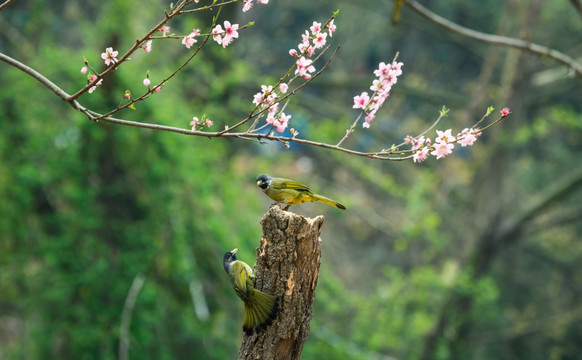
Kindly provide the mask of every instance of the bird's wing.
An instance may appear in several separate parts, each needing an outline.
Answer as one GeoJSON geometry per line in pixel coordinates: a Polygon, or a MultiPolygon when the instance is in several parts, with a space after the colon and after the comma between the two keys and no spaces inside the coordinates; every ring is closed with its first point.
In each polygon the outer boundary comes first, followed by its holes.
{"type": "Polygon", "coordinates": [[[272,180],[271,186],[275,189],[292,189],[302,191],[306,191],[311,192],[311,190],[305,185],[301,184],[289,179],[281,178],[276,178],[272,180]]]}
{"type": "Polygon", "coordinates": [[[235,290],[241,291],[244,295],[247,291],[247,279],[249,279],[250,275],[245,264],[239,261],[235,261],[232,265],[233,269],[235,290]]]}

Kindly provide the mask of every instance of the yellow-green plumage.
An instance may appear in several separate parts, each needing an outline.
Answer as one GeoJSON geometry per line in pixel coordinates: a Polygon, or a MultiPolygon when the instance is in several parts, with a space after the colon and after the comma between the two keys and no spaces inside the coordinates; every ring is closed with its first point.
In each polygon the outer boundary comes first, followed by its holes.
{"type": "Polygon", "coordinates": [[[320,201],[340,209],[345,210],[346,208],[341,204],[331,199],[321,195],[313,193],[306,185],[301,184],[289,179],[276,177],[272,177],[262,174],[257,177],[257,184],[267,196],[279,203],[283,203],[288,205],[285,209],[292,205],[296,205],[306,202],[320,201]]]}
{"type": "Polygon", "coordinates": [[[266,294],[254,288],[255,275],[249,265],[236,259],[237,248],[225,254],[223,262],[224,267],[229,276],[232,285],[235,291],[244,304],[245,314],[243,324],[243,329],[247,335],[251,335],[254,331],[258,332],[270,325],[276,316],[278,308],[277,297],[266,294]]]}

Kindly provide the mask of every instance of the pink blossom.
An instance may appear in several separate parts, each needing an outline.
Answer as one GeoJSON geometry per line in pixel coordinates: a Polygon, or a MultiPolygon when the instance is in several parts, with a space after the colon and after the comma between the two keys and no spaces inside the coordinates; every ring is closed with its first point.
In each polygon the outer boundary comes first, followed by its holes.
{"type": "Polygon", "coordinates": [[[276,103],[272,105],[268,108],[268,111],[269,115],[273,116],[277,113],[278,109],[278,103],[276,103]]]}
{"type": "Polygon", "coordinates": [[[273,115],[269,114],[267,117],[266,122],[269,124],[274,124],[275,120],[275,117],[273,115]]]}
{"type": "Polygon", "coordinates": [[[315,71],[315,67],[310,64],[312,64],[312,60],[306,59],[305,57],[301,57],[301,58],[297,60],[296,65],[297,67],[295,71],[295,74],[299,74],[301,76],[306,79],[308,79],[312,76],[308,73],[311,73],[315,71]]]}
{"type": "Polygon", "coordinates": [[[246,12],[252,8],[253,4],[253,0],[243,0],[243,7],[242,11],[245,12],[246,12]]]}
{"type": "Polygon", "coordinates": [[[326,43],[326,41],[327,33],[318,33],[315,38],[313,44],[314,42],[314,46],[317,50],[317,48],[322,48],[326,43]]]}
{"type": "Polygon", "coordinates": [[[298,54],[296,49],[290,49],[289,51],[289,55],[295,57],[298,55],[298,54]]]}
{"type": "Polygon", "coordinates": [[[434,149],[435,150],[430,153],[433,155],[438,159],[445,157],[447,155],[452,153],[452,149],[454,148],[454,144],[450,143],[442,142],[435,142],[434,149]]]}
{"type": "Polygon", "coordinates": [[[331,20],[327,26],[329,32],[329,36],[332,37],[332,33],[336,31],[336,25],[334,24],[334,20],[331,20]]]}
{"type": "Polygon", "coordinates": [[[182,45],[183,43],[186,47],[186,48],[190,49],[193,44],[197,42],[197,40],[195,40],[191,33],[190,35],[184,37],[182,41],[182,45]]]}
{"type": "Polygon", "coordinates": [[[459,142],[462,147],[471,146],[472,146],[477,139],[477,136],[474,134],[472,129],[465,128],[461,133],[457,135],[457,138],[459,142]]]}
{"type": "Polygon", "coordinates": [[[234,39],[239,37],[237,30],[239,26],[238,24],[232,24],[228,21],[224,21],[225,33],[225,34],[222,40],[222,44],[223,48],[231,44],[234,40],[234,39]]]}
{"type": "Polygon", "coordinates": [[[213,40],[217,42],[219,45],[222,44],[222,35],[224,32],[221,25],[219,24],[215,26],[212,31],[213,36],[213,40]]]}
{"type": "Polygon", "coordinates": [[[267,107],[277,98],[277,94],[273,92],[273,86],[271,86],[261,85],[261,92],[254,95],[253,103],[257,105],[262,104],[262,108],[266,108],[267,107]]]}
{"type": "Polygon", "coordinates": [[[162,36],[165,37],[169,33],[170,29],[170,27],[168,26],[164,26],[160,28],[161,33],[162,31],[162,36]]]}
{"type": "Polygon", "coordinates": [[[510,109],[508,107],[504,107],[506,108],[503,108],[500,112],[503,117],[505,117],[509,115],[510,113],[510,109]]]}
{"type": "Polygon", "coordinates": [[[383,62],[380,62],[379,67],[378,69],[374,71],[374,75],[382,79],[386,77],[391,69],[391,67],[390,65],[383,62]]]}
{"type": "Polygon", "coordinates": [[[362,128],[368,128],[370,127],[370,123],[368,121],[364,121],[366,122],[363,122],[362,126],[364,127],[362,128]]]}
{"type": "Polygon", "coordinates": [[[366,92],[362,92],[361,95],[357,96],[354,97],[354,103],[353,108],[355,109],[362,108],[360,109],[365,109],[367,106],[370,99],[368,93],[366,92]]]}
{"type": "MultiPolygon", "coordinates": [[[[245,12],[251,9],[253,5],[253,0],[243,0],[243,12],[245,12]]],[[[269,0],[257,0],[257,3],[262,4],[268,4],[269,0]]]]}
{"type": "Polygon", "coordinates": [[[451,133],[451,129],[449,129],[445,131],[436,130],[437,135],[438,135],[436,139],[435,138],[435,143],[450,143],[456,141],[455,137],[453,137],[451,133]]]}
{"type": "Polygon", "coordinates": [[[305,32],[301,35],[302,37],[302,43],[306,45],[304,46],[308,46],[310,42],[311,38],[311,36],[307,30],[305,30],[305,32]]]}
{"type": "Polygon", "coordinates": [[[213,125],[213,122],[208,118],[207,118],[204,123],[203,125],[209,127],[213,125]]]}
{"type": "Polygon", "coordinates": [[[386,92],[390,90],[391,86],[387,80],[385,79],[379,78],[381,79],[377,79],[373,80],[373,83],[371,87],[370,86],[370,90],[375,91],[384,91],[386,92]]]}
{"type": "Polygon", "coordinates": [[[427,159],[429,154],[429,148],[427,147],[425,147],[417,151],[413,154],[413,161],[416,163],[420,163],[427,159]]]}
{"type": "Polygon", "coordinates": [[[143,81],[143,85],[147,87],[149,87],[151,83],[150,79],[149,78],[145,78],[143,81]]]}
{"type": "Polygon", "coordinates": [[[88,66],[83,66],[80,71],[82,75],[83,74],[86,74],[88,70],[88,66]]]}
{"type": "Polygon", "coordinates": [[[367,113],[365,117],[366,122],[371,122],[375,117],[377,110],[375,109],[370,112],[367,113]]]}
{"type": "Polygon", "coordinates": [[[118,51],[115,51],[111,48],[113,47],[109,47],[107,48],[106,48],[105,52],[101,54],[102,59],[104,60],[105,64],[109,66],[112,63],[116,63],[118,60],[116,58],[118,54],[118,51]]]}
{"type": "MultiPolygon", "coordinates": [[[[90,87],[88,91],[89,93],[93,93],[96,89],[97,87],[102,85],[102,83],[103,79],[100,79],[94,86],[90,87]]],[[[89,76],[89,83],[91,83],[97,79],[98,77],[95,75],[93,74],[89,76]]]]}
{"type": "Polygon", "coordinates": [[[152,40],[147,41],[143,46],[142,44],[142,47],[146,53],[150,53],[152,49],[152,40]]]}
{"type": "Polygon", "coordinates": [[[420,137],[413,139],[412,140],[412,146],[411,150],[417,150],[423,145],[425,140],[424,136],[420,136],[420,137]]]}
{"type": "Polygon", "coordinates": [[[264,95],[268,96],[268,95],[272,94],[273,90],[273,86],[272,85],[266,86],[268,85],[261,85],[261,89],[264,95]]]}
{"type": "Polygon", "coordinates": [[[259,92],[260,93],[256,93],[254,96],[252,103],[258,105],[262,103],[264,99],[264,97],[263,93],[259,92]]]}
{"type": "Polygon", "coordinates": [[[310,28],[312,34],[315,35],[320,33],[321,31],[321,23],[314,21],[312,26],[310,28]]]}
{"type": "Polygon", "coordinates": [[[273,124],[276,128],[279,133],[283,133],[286,128],[291,117],[291,115],[285,115],[285,113],[281,113],[274,122],[273,124]]]}
{"type": "Polygon", "coordinates": [[[396,62],[394,61],[391,65],[391,69],[396,72],[396,76],[400,76],[402,73],[401,66],[402,68],[403,64],[402,62],[396,62]]]}
{"type": "Polygon", "coordinates": [[[315,48],[311,46],[309,42],[303,42],[299,44],[298,45],[298,49],[303,53],[309,57],[310,57],[314,54],[315,48]]]}
{"type": "Polygon", "coordinates": [[[132,95],[128,92],[127,91],[124,95],[124,99],[129,100],[130,100],[131,96],[132,95]]]}
{"type": "Polygon", "coordinates": [[[281,92],[282,93],[286,93],[288,90],[288,84],[284,83],[281,83],[279,86],[279,88],[281,92]]]}
{"type": "Polygon", "coordinates": [[[196,126],[200,125],[199,124],[199,119],[197,117],[193,117],[193,119],[190,123],[191,127],[192,125],[192,130],[194,131],[196,130],[196,126]]]}
{"type": "Polygon", "coordinates": [[[387,92],[381,91],[383,92],[379,92],[376,96],[374,96],[370,104],[370,109],[374,110],[378,110],[383,104],[388,96],[389,96],[389,92],[387,92]]]}
{"type": "Polygon", "coordinates": [[[160,91],[161,90],[161,86],[157,86],[154,88],[154,92],[156,92],[156,93],[160,91]]]}
{"type": "Polygon", "coordinates": [[[387,86],[390,87],[397,83],[397,80],[396,71],[392,70],[389,70],[385,77],[385,81],[387,82],[387,86]]]}

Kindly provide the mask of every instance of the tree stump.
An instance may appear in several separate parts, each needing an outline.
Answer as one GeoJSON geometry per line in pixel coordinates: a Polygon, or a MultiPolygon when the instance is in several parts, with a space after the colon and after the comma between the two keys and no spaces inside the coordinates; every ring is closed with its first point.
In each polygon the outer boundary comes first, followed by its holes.
{"type": "Polygon", "coordinates": [[[279,298],[279,312],[272,324],[259,334],[244,335],[237,359],[254,359],[269,360],[300,359],[301,353],[309,332],[321,255],[321,245],[320,232],[324,220],[322,215],[312,219],[281,210],[279,206],[273,205],[261,220],[263,231],[260,246],[257,250],[257,259],[254,269],[256,277],[255,288],[279,298]]]}

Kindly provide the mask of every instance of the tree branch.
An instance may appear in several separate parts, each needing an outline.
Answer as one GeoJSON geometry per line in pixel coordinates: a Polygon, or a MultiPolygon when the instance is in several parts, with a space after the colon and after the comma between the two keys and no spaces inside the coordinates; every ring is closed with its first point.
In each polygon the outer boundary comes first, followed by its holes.
{"type": "Polygon", "coordinates": [[[0,12],[2,11],[14,1],[15,0],[6,0],[5,2],[0,5],[0,12]]]}
{"type": "Polygon", "coordinates": [[[582,65],[569,56],[561,52],[548,47],[522,40],[503,36],[493,35],[480,32],[461,26],[442,17],[424,7],[414,0],[405,0],[406,4],[415,11],[430,21],[450,31],[475,40],[495,45],[511,47],[526,51],[544,57],[548,57],[567,66],[573,70],[578,76],[582,77],[582,65]]]}

